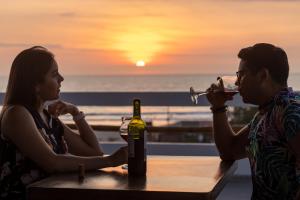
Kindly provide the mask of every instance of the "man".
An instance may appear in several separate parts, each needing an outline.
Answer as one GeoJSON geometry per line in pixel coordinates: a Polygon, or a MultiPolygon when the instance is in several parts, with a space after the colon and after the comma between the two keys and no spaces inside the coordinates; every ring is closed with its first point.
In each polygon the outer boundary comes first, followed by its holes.
{"type": "Polygon", "coordinates": [[[241,60],[239,66],[236,83],[240,94],[244,102],[258,105],[258,111],[251,121],[243,128],[238,133],[234,133],[227,119],[225,102],[233,97],[224,96],[220,93],[212,92],[217,89],[221,89],[220,86],[213,84],[207,90],[207,98],[211,104],[211,108],[213,115],[213,126],[215,142],[220,154],[221,160],[235,160],[249,157],[252,175],[253,188],[252,199],[266,199],[270,200],[279,199],[300,199],[299,191],[300,181],[300,104],[291,88],[288,88],[287,82],[289,70],[289,66],[286,53],[282,49],[270,44],[260,43],[240,50],[238,56],[241,60]]]}

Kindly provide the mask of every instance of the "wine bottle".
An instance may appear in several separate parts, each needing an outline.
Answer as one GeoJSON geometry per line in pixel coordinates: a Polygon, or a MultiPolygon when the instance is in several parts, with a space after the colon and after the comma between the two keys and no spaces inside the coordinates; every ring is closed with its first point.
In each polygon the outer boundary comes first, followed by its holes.
{"type": "Polygon", "coordinates": [[[146,164],[147,160],[146,155],[146,137],[145,132],[146,126],[145,122],[141,119],[141,101],[138,99],[134,99],[133,102],[133,117],[129,124],[128,125],[128,172],[129,176],[145,176],[146,174],[146,164]]]}

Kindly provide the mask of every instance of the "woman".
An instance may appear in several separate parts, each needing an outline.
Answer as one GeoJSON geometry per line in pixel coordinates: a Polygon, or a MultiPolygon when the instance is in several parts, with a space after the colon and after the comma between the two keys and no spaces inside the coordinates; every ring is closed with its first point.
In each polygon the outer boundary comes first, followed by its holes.
{"type": "Polygon", "coordinates": [[[66,172],[78,170],[79,164],[84,164],[86,170],[90,170],[113,166],[117,166],[127,162],[127,147],[121,148],[111,156],[103,157],[103,153],[99,145],[96,137],[93,131],[86,121],[83,113],[79,111],[77,107],[73,105],[62,101],[58,101],[50,105],[46,111],[44,105],[46,101],[55,100],[59,98],[61,82],[65,79],[58,73],[58,67],[53,54],[43,47],[36,46],[21,52],[14,60],[11,69],[6,93],[1,114],[0,151],[0,199],[25,199],[25,187],[29,184],[45,177],[51,173],[56,172],[66,172]],[[67,113],[71,114],[78,129],[79,133],[73,131],[61,122],[57,117],[67,113]]]}

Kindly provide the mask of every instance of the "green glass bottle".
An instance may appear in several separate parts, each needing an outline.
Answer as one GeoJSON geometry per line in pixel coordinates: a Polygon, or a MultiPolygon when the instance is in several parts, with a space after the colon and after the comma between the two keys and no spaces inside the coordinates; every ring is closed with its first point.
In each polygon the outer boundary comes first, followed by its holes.
{"type": "Polygon", "coordinates": [[[133,102],[133,117],[128,126],[128,170],[129,176],[145,176],[146,174],[146,164],[147,160],[146,155],[146,136],[145,134],[146,126],[145,122],[141,119],[141,101],[138,99],[134,99],[133,102]]]}

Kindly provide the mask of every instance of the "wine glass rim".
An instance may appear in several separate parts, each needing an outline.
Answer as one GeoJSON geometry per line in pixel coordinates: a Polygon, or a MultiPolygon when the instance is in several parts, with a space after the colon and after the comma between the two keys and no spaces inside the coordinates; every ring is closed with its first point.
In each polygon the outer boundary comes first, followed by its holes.
{"type": "Polygon", "coordinates": [[[131,120],[132,118],[132,116],[122,116],[122,120],[131,120]]]}
{"type": "Polygon", "coordinates": [[[192,87],[190,87],[190,94],[194,94],[195,92],[194,88],[192,87]]]}

